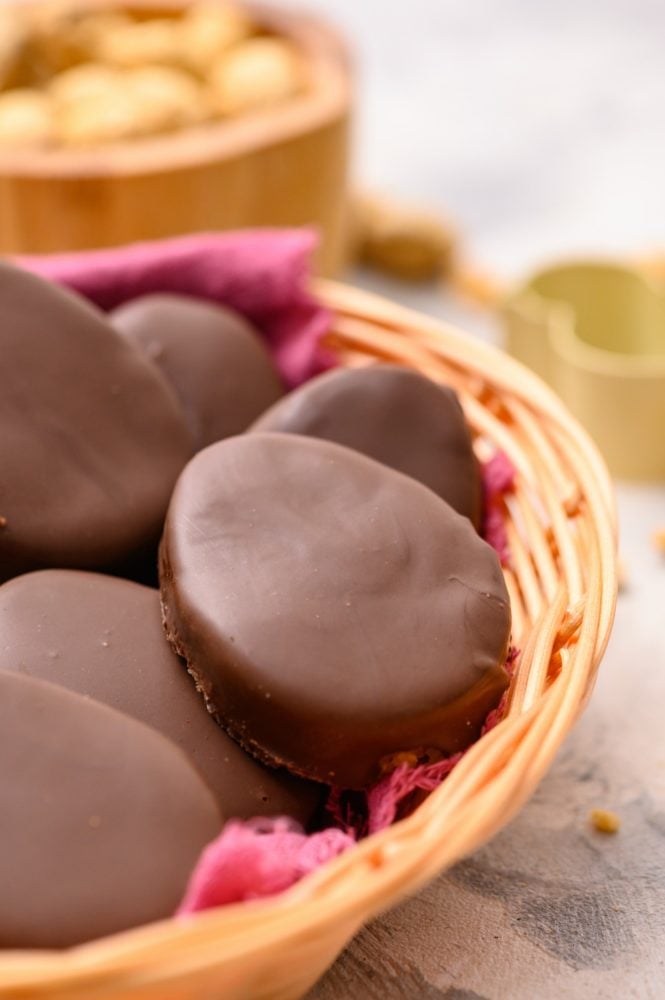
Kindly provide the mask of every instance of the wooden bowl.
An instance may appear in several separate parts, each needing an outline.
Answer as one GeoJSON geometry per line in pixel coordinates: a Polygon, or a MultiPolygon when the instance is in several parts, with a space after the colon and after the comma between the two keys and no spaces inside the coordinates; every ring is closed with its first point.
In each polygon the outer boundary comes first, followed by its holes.
{"type": "MultiPolygon", "coordinates": [[[[130,141],[88,150],[0,151],[0,254],[59,252],[109,246],[200,231],[267,226],[317,226],[323,237],[316,265],[320,273],[331,274],[341,266],[344,250],[350,113],[352,93],[348,54],[341,39],[331,28],[308,16],[248,4],[249,11],[260,26],[290,38],[305,54],[310,85],[305,92],[271,109],[162,136],[130,141]]],[[[185,5],[182,0],[130,0],[121,7],[137,13],[172,14],[185,5]]]]}
{"type": "Polygon", "coordinates": [[[278,896],[214,909],[189,918],[168,920],[63,952],[0,952],[0,998],[40,1000],[278,1000],[293,1000],[306,992],[365,921],[395,903],[487,840],[511,819],[535,789],[588,698],[611,630],[617,589],[613,495],[605,465],[587,435],[557,397],[537,376],[508,356],[452,328],[378,298],[341,285],[318,282],[313,291],[332,312],[334,326],[328,342],[343,364],[367,363],[378,358],[408,365],[457,388],[481,458],[503,450],[516,468],[515,490],[502,507],[512,562],[504,571],[513,614],[513,641],[521,650],[505,719],[473,745],[442,784],[411,816],[368,838],[278,896]]]}

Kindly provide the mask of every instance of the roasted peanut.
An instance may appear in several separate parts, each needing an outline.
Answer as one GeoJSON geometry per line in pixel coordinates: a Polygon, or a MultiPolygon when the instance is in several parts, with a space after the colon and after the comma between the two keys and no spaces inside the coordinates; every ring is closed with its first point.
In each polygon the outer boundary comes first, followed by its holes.
{"type": "Polygon", "coordinates": [[[136,101],[133,95],[125,88],[113,88],[106,94],[99,92],[92,98],[73,101],[63,107],[57,119],[58,139],[64,146],[89,147],[124,140],[147,134],[150,130],[137,112],[136,101]]]}
{"type": "Polygon", "coordinates": [[[27,59],[30,61],[34,82],[46,82],[53,75],[84,62],[96,59],[100,41],[131,24],[130,18],[118,11],[102,11],[92,12],[79,9],[69,4],[48,4],[28,8],[28,21],[30,28],[27,59]]]}
{"type": "Polygon", "coordinates": [[[177,66],[182,63],[181,48],[181,29],[179,20],[155,18],[144,22],[130,23],[106,32],[98,38],[95,53],[97,59],[115,66],[125,68],[138,68],[153,64],[177,66]]]}
{"type": "Polygon", "coordinates": [[[126,74],[125,84],[135,96],[137,111],[144,119],[151,132],[165,131],[199,122],[207,116],[207,107],[204,101],[202,89],[190,75],[178,68],[154,66],[131,71],[126,74]]]}
{"type": "Polygon", "coordinates": [[[48,89],[55,103],[58,110],[82,101],[93,100],[98,96],[103,99],[113,92],[113,89],[121,85],[122,75],[118,70],[99,63],[87,63],[64,71],[53,78],[48,89]]]}
{"type": "Polygon", "coordinates": [[[181,47],[181,56],[188,69],[201,76],[206,76],[215,60],[233,46],[249,38],[252,33],[252,24],[245,13],[233,4],[213,4],[206,2],[196,3],[187,9],[180,25],[181,47]]]}
{"type": "Polygon", "coordinates": [[[86,75],[80,66],[80,72],[70,71],[67,79],[61,78],[55,92],[60,140],[66,145],[86,146],[157,134],[201,121],[207,115],[201,88],[186,72],[170,67],[146,67],[141,69],[122,71],[90,66],[86,75]]]}
{"type": "Polygon", "coordinates": [[[430,279],[442,275],[449,266],[455,242],[453,231],[438,217],[427,210],[376,197],[358,196],[353,211],[355,232],[356,252],[360,259],[370,265],[401,278],[414,281],[430,279]]]}
{"type": "Polygon", "coordinates": [[[295,94],[302,86],[302,71],[298,55],[290,44],[276,38],[253,38],[235,47],[215,63],[211,72],[211,98],[214,109],[221,115],[230,116],[273,105],[295,94]]]}
{"type": "Polygon", "coordinates": [[[54,124],[50,99],[38,91],[25,88],[7,91],[0,95],[0,147],[39,147],[47,145],[54,140],[54,124]]]}

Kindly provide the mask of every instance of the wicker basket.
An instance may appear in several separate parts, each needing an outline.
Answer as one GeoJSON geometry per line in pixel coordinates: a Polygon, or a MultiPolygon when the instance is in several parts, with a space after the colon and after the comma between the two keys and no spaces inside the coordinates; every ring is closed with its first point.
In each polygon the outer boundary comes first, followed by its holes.
{"type": "Polygon", "coordinates": [[[517,471],[516,489],[504,508],[513,566],[505,573],[513,607],[514,642],[522,649],[506,720],[481,739],[466,755],[442,785],[409,818],[370,838],[277,898],[212,910],[185,921],[165,921],[63,953],[5,952],[0,959],[0,997],[43,998],[186,1000],[299,997],[311,986],[366,920],[414,890],[489,838],[512,817],[532,793],[589,696],[612,623],[616,595],[615,520],[611,488],[605,466],[587,436],[555,396],[538,378],[507,356],[452,329],[380,299],[340,285],[318,283],[314,290],[336,315],[331,343],[343,363],[356,364],[378,357],[407,364],[456,386],[476,436],[479,455],[500,448],[510,457],[517,471]]]}

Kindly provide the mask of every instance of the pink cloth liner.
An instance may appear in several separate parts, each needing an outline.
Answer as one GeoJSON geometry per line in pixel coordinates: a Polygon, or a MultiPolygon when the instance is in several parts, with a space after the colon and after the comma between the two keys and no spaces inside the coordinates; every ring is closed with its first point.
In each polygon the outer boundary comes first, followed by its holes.
{"type": "Polygon", "coordinates": [[[510,554],[504,518],[504,497],[513,490],[515,479],[515,468],[503,452],[497,452],[489,461],[485,463],[482,470],[484,515],[481,533],[485,540],[498,552],[502,565],[510,565],[510,554]]]}
{"type": "MultiPolygon", "coordinates": [[[[314,231],[268,229],[194,235],[118,248],[47,256],[26,256],[15,259],[19,265],[79,293],[106,311],[141,295],[157,292],[172,292],[210,300],[228,306],[246,316],[264,335],[286,384],[291,388],[335,364],[318,343],[329,328],[330,316],[308,291],[309,261],[317,240],[314,231]]],[[[308,835],[294,821],[285,817],[228,822],[218,837],[205,848],[192,874],[178,914],[183,915],[222,904],[265,897],[282,891],[355,844],[360,837],[380,831],[414,808],[422,798],[440,784],[464,755],[460,753],[438,762],[411,767],[404,763],[363,794],[331,789],[327,806],[331,827],[308,835]]],[[[482,468],[485,512],[482,534],[507,565],[509,553],[503,518],[503,497],[513,489],[515,471],[506,456],[499,452],[482,468]]],[[[487,718],[483,733],[499,723],[506,699],[487,718]]],[[[518,653],[511,649],[506,667],[512,672],[518,653]]]]}
{"type": "Polygon", "coordinates": [[[256,899],[283,891],[303,877],[355,844],[355,837],[334,827],[309,835],[305,834],[295,821],[282,817],[269,820],[229,821],[218,838],[205,848],[190,879],[185,896],[178,910],[178,915],[186,914],[236,901],[256,899]]]}
{"type": "Polygon", "coordinates": [[[234,232],[198,234],[116,248],[43,256],[23,256],[15,259],[16,264],[80,293],[106,312],[138,296],[158,292],[171,292],[210,300],[227,306],[246,316],[264,335],[286,384],[292,387],[331,366],[334,362],[318,344],[329,327],[330,315],[308,292],[309,262],[317,241],[316,232],[306,229],[264,229],[234,232]]]}

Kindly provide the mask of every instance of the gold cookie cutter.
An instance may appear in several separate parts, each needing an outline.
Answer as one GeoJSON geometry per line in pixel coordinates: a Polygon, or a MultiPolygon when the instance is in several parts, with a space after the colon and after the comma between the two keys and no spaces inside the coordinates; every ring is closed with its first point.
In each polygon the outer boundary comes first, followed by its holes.
{"type": "Polygon", "coordinates": [[[563,262],[539,271],[505,297],[499,307],[507,350],[534,370],[552,386],[595,439],[615,477],[646,481],[665,480],[665,269],[598,260],[563,262]]]}

